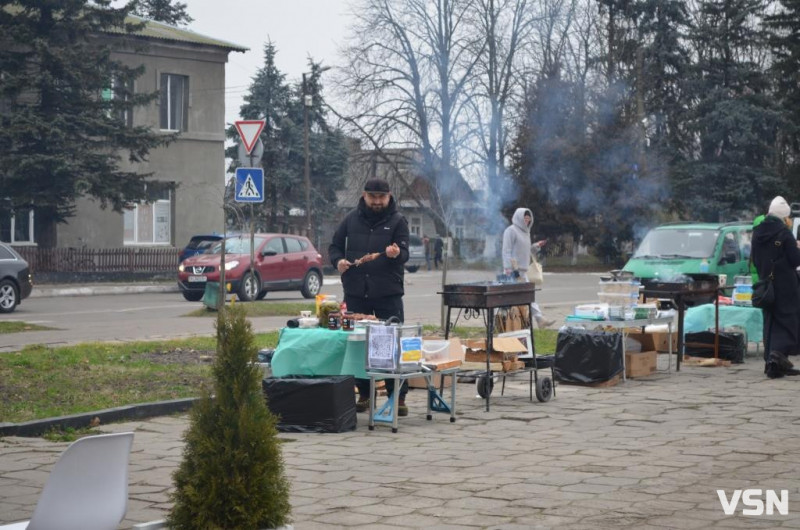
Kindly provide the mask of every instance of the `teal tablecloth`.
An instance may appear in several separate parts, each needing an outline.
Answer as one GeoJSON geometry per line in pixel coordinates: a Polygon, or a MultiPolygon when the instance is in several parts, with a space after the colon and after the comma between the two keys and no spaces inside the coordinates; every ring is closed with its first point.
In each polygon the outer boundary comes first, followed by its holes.
{"type": "MultiPolygon", "coordinates": [[[[719,305],[719,323],[720,329],[731,326],[737,326],[745,329],[748,342],[763,342],[763,317],[760,309],[751,307],[719,305]]],[[[714,328],[715,322],[714,304],[705,304],[688,308],[684,316],[684,333],[703,331],[714,328]]]]}
{"type": "Polygon", "coordinates": [[[279,342],[271,360],[271,368],[274,377],[284,377],[288,375],[353,375],[358,378],[367,378],[365,370],[365,341],[347,341],[352,333],[339,330],[288,328],[283,328],[280,333],[279,342]]]}

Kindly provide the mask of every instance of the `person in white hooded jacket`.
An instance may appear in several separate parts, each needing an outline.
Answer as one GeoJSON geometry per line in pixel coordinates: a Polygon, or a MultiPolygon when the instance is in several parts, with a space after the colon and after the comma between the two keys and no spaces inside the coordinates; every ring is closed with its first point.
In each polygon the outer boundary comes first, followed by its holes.
{"type": "MultiPolygon", "coordinates": [[[[511,225],[504,230],[502,245],[502,257],[504,274],[517,277],[522,281],[527,281],[527,270],[531,260],[532,245],[530,236],[533,220],[532,210],[525,208],[517,208],[512,217],[511,225]]],[[[540,328],[545,328],[553,325],[554,321],[545,319],[543,314],[537,303],[533,302],[531,306],[531,313],[540,328]]]]}

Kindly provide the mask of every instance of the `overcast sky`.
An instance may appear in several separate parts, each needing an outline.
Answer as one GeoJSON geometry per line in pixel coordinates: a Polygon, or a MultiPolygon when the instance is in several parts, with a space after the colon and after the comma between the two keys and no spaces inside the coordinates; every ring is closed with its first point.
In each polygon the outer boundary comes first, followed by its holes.
{"type": "Polygon", "coordinates": [[[299,80],[303,72],[307,72],[308,56],[326,65],[334,65],[337,61],[336,52],[346,36],[350,0],[183,0],[187,5],[187,11],[194,21],[189,25],[189,29],[208,36],[225,40],[249,48],[247,53],[231,52],[226,69],[226,122],[231,123],[237,119],[240,105],[255,73],[263,64],[263,45],[271,39],[277,49],[276,63],[279,70],[287,75],[287,81],[292,82],[299,80]]]}

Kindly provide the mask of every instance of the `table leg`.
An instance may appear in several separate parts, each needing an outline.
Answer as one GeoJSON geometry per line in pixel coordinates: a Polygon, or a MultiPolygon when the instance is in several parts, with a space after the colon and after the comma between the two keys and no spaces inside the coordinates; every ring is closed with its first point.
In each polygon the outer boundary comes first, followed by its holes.
{"type": "Polygon", "coordinates": [[[376,402],[375,387],[375,377],[370,375],[370,397],[368,409],[368,430],[374,430],[374,414],[376,402]]]}
{"type": "MultiPolygon", "coordinates": [[[[456,421],[455,415],[456,411],[456,382],[457,384],[456,375],[457,371],[455,370],[450,374],[451,378],[451,393],[450,412],[451,410],[450,419],[451,424],[456,421]]],[[[447,376],[442,375],[442,380],[447,376]]]]}
{"type": "Polygon", "coordinates": [[[673,352],[672,345],[671,335],[672,331],[672,323],[671,320],[668,324],[668,373],[672,372],[671,371],[671,360],[673,352]]]}
{"type": "MultiPolygon", "coordinates": [[[[677,295],[676,299],[676,303],[678,307],[678,336],[676,358],[676,372],[680,370],[680,366],[682,358],[684,346],[684,315],[685,309],[682,297],[677,295]]],[[[671,336],[670,341],[671,343],[671,336]]]]}
{"type": "Polygon", "coordinates": [[[398,430],[398,408],[400,389],[402,385],[402,379],[394,379],[394,390],[392,393],[392,432],[397,434],[398,430]]]}
{"type": "Polygon", "coordinates": [[[488,317],[487,330],[487,339],[486,343],[487,347],[486,358],[486,389],[485,406],[486,412],[490,412],[490,396],[492,387],[490,361],[491,352],[493,348],[494,315],[494,308],[487,308],[488,317]]]}
{"type": "Polygon", "coordinates": [[[622,375],[622,379],[624,383],[626,380],[626,353],[627,333],[623,327],[622,332],[622,368],[623,366],[622,375]]]}

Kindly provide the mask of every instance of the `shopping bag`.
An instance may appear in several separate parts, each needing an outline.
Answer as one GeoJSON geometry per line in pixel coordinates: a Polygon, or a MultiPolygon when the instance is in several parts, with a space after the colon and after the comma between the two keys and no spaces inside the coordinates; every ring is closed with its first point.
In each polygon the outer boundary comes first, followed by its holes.
{"type": "Polygon", "coordinates": [[[540,286],[543,284],[543,273],[541,264],[531,255],[531,262],[527,271],[527,275],[528,281],[540,286]]]}

